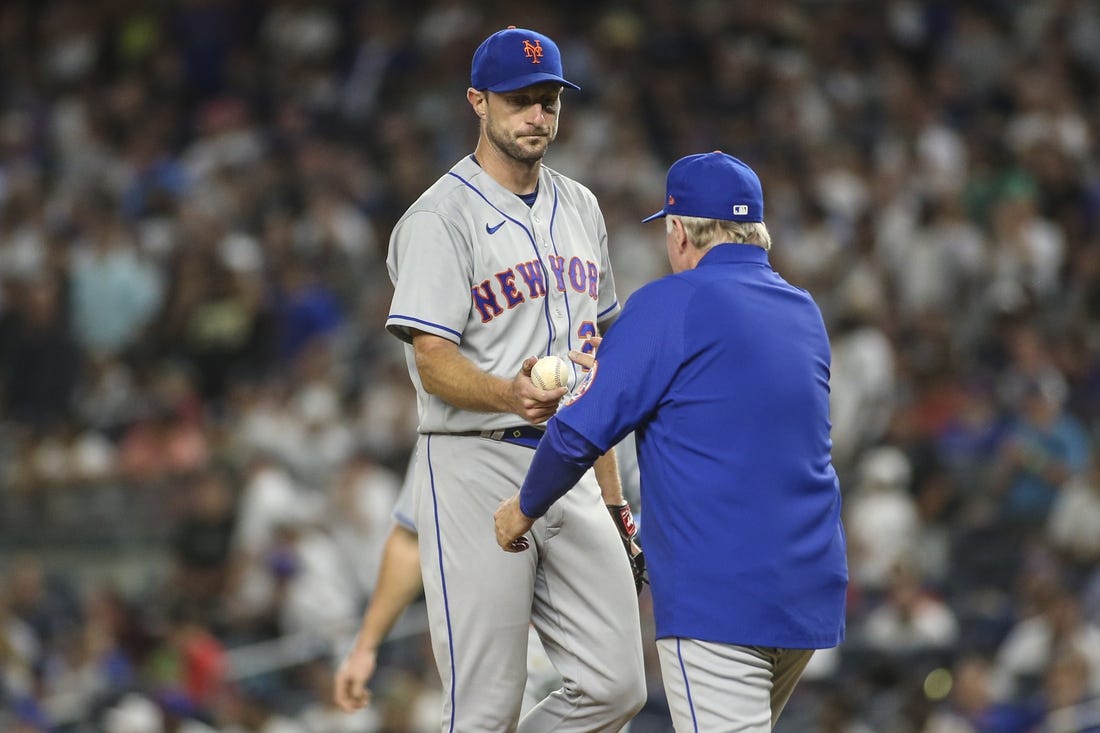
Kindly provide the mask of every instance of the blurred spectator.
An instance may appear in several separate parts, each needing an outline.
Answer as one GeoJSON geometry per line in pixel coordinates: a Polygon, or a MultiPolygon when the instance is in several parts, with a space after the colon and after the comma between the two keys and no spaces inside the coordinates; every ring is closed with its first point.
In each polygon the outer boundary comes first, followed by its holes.
{"type": "Polygon", "coordinates": [[[1082,617],[1080,600],[1067,588],[1058,585],[1050,588],[1038,600],[1040,604],[1033,615],[1023,618],[1011,629],[997,650],[994,662],[992,688],[995,699],[1002,701],[1024,699],[1038,691],[1043,672],[1063,647],[1074,650],[1086,661],[1085,686],[1091,696],[1100,693],[1100,628],[1082,617]]]}
{"type": "Polygon", "coordinates": [[[950,696],[946,702],[936,706],[920,733],[1011,733],[1029,731],[1036,721],[1037,716],[1029,705],[997,702],[992,698],[991,683],[991,662],[979,655],[962,655],[952,667],[950,696]]]}
{"type": "Polygon", "coordinates": [[[19,701],[34,699],[36,668],[42,655],[42,644],[28,624],[11,612],[6,594],[0,594],[0,708],[14,710],[19,701]]]}
{"type": "MultiPolygon", "coordinates": [[[[182,160],[189,178],[195,182],[196,189],[200,186],[211,184],[224,169],[246,170],[258,161],[264,150],[263,135],[251,118],[247,103],[242,99],[227,95],[210,99],[201,104],[196,113],[196,138],[183,150],[182,160]]],[[[209,211],[215,211],[226,204],[198,191],[198,201],[209,206],[209,211]]],[[[222,27],[218,32],[228,32],[230,28],[222,27]]],[[[213,7],[219,3],[209,3],[213,7]]]]}
{"type": "Polygon", "coordinates": [[[48,650],[47,646],[75,627],[79,615],[78,602],[64,582],[48,576],[41,559],[31,555],[23,554],[14,557],[8,566],[5,590],[10,612],[30,629],[39,645],[43,645],[43,654],[48,650]]]}
{"type": "Polygon", "coordinates": [[[1091,569],[1100,566],[1100,454],[1094,451],[1087,469],[1071,477],[1061,486],[1050,513],[1046,530],[1051,544],[1075,570],[1087,572],[1091,569]]]}
{"type": "Polygon", "coordinates": [[[305,522],[294,520],[278,527],[274,543],[267,555],[268,568],[274,580],[277,601],[279,630],[283,633],[330,633],[352,626],[358,617],[361,609],[355,581],[338,547],[326,530],[305,522]]]}
{"type": "Polygon", "coordinates": [[[1048,375],[1025,386],[1018,412],[1014,416],[998,452],[994,490],[1000,494],[1000,516],[1009,522],[1031,526],[1040,525],[1045,522],[1060,488],[1071,476],[1083,473],[1090,462],[1089,438],[1083,427],[1065,407],[1066,388],[1064,380],[1058,375],[1048,375]]]}
{"type": "Polygon", "coordinates": [[[82,347],[95,354],[117,354],[133,346],[156,315],[163,296],[163,283],[160,273],[137,250],[132,236],[109,199],[97,201],[89,207],[87,239],[77,244],[72,254],[71,277],[71,303],[74,333],[82,347]]]}
{"type": "Polygon", "coordinates": [[[227,590],[231,568],[233,535],[238,521],[236,497],[226,471],[211,468],[195,476],[189,483],[182,514],[172,534],[172,550],[175,563],[174,576],[170,585],[173,595],[193,602],[202,611],[201,616],[208,623],[214,620],[220,601],[227,590]]]}
{"type": "Polygon", "coordinates": [[[366,452],[357,452],[346,464],[329,491],[327,526],[345,558],[357,558],[350,569],[360,598],[366,598],[373,594],[381,563],[383,547],[392,523],[391,512],[401,487],[401,476],[379,464],[366,452]]]}
{"type": "Polygon", "coordinates": [[[962,385],[958,393],[959,401],[952,415],[947,419],[934,439],[935,454],[949,476],[953,494],[959,498],[961,520],[969,524],[988,522],[994,508],[985,490],[988,485],[994,456],[1003,438],[1005,421],[997,407],[996,398],[992,388],[983,380],[975,378],[970,383],[962,385]]]}
{"type": "Polygon", "coordinates": [[[102,356],[86,361],[82,382],[75,399],[75,412],[81,422],[115,437],[121,429],[136,418],[149,412],[148,395],[143,392],[130,365],[116,358],[102,356]]]}
{"type": "Polygon", "coordinates": [[[408,379],[402,356],[391,354],[379,358],[380,363],[361,392],[357,413],[353,416],[357,438],[368,451],[393,470],[403,470],[414,447],[417,428],[416,395],[408,379]]]}
{"type": "Polygon", "coordinates": [[[121,691],[131,682],[128,665],[120,654],[110,629],[98,624],[87,624],[66,630],[51,647],[51,652],[43,661],[40,693],[43,697],[45,713],[58,725],[72,724],[84,720],[107,699],[121,691]]]}
{"type": "Polygon", "coordinates": [[[881,653],[902,658],[917,658],[921,656],[944,655],[959,641],[959,625],[952,610],[943,600],[928,592],[923,586],[919,572],[912,563],[903,560],[895,566],[891,574],[885,600],[868,613],[862,625],[866,644],[881,653]]]}
{"type": "Polygon", "coordinates": [[[155,699],[161,711],[164,729],[164,733],[220,733],[216,729],[207,723],[215,717],[208,711],[204,711],[194,705],[186,694],[172,690],[165,690],[156,695],[155,699]]]}
{"type": "Polygon", "coordinates": [[[128,144],[126,166],[126,181],[122,186],[120,202],[122,212],[130,221],[171,215],[178,200],[188,193],[190,182],[184,169],[167,148],[166,141],[159,139],[166,132],[156,126],[137,129],[128,144]]]}
{"type": "Polygon", "coordinates": [[[333,348],[321,342],[315,342],[302,350],[292,368],[296,383],[293,393],[289,395],[289,412],[295,426],[296,442],[283,452],[284,459],[291,465],[302,482],[313,487],[320,487],[331,480],[353,453],[355,440],[353,429],[345,414],[342,379],[338,371],[333,348]]]}
{"type": "Polygon", "coordinates": [[[1100,733],[1100,701],[1089,687],[1090,674],[1089,661],[1081,654],[1069,647],[1061,649],[1051,661],[1044,674],[1042,695],[1043,711],[1042,721],[1036,728],[1037,733],[1100,733]]]}
{"type": "Polygon", "coordinates": [[[1022,316],[1005,320],[1005,326],[998,335],[1003,344],[1005,364],[1000,364],[1000,372],[997,384],[998,396],[1003,406],[1009,409],[1016,409],[1022,402],[1024,397],[1038,385],[1047,385],[1054,390],[1065,378],[1054,361],[1055,353],[1052,340],[1038,324],[1022,316]]]}
{"type": "Polygon", "coordinates": [[[265,16],[260,31],[261,37],[270,47],[272,56],[278,63],[291,67],[306,61],[322,61],[335,50],[339,41],[339,19],[332,7],[318,6],[306,0],[283,0],[274,4],[265,16]]]}
{"type": "Polygon", "coordinates": [[[27,498],[48,499],[58,491],[76,490],[113,478],[117,472],[116,448],[103,434],[90,429],[77,433],[78,425],[65,422],[52,431],[42,431],[14,436],[14,442],[18,454],[13,456],[8,471],[9,487],[13,493],[23,494],[27,498]]]}
{"type": "Polygon", "coordinates": [[[849,544],[849,572],[857,592],[882,593],[890,586],[896,569],[918,553],[917,541],[921,527],[917,507],[909,491],[912,470],[909,460],[901,450],[892,446],[883,446],[868,451],[860,462],[858,483],[846,501],[845,529],[849,544]]]}
{"type": "Polygon", "coordinates": [[[316,515],[317,510],[302,489],[298,487],[284,467],[269,455],[258,453],[252,457],[243,486],[233,540],[233,570],[227,609],[238,634],[266,636],[277,633],[279,609],[276,602],[276,580],[285,579],[294,568],[286,562],[278,562],[280,555],[275,552],[281,527],[303,521],[316,515]]]}
{"type": "MultiPolygon", "coordinates": [[[[164,328],[160,334],[166,350],[185,359],[194,366],[201,395],[217,404],[226,396],[233,379],[257,378],[264,374],[273,350],[270,318],[257,275],[252,269],[259,263],[225,262],[228,257],[250,258],[254,255],[231,251],[224,257],[217,257],[194,250],[184,250],[176,260],[174,276],[162,315],[164,328]]],[[[252,243],[241,239],[242,235],[227,235],[228,249],[252,247],[252,243]]]]}
{"type": "Polygon", "coordinates": [[[140,486],[190,475],[201,469],[210,458],[210,443],[202,423],[201,404],[190,375],[174,366],[166,365],[147,376],[149,382],[147,388],[149,403],[145,414],[137,415],[119,436],[117,460],[120,472],[140,486]]]}
{"type": "Polygon", "coordinates": [[[219,729],[225,733],[310,733],[303,725],[284,713],[280,708],[280,688],[274,679],[263,678],[249,681],[230,691],[223,706],[219,729]]]}
{"type": "Polygon", "coordinates": [[[159,632],[159,645],[151,651],[148,666],[154,689],[179,694],[197,711],[212,711],[227,682],[226,651],[222,642],[212,634],[206,624],[201,610],[191,599],[181,596],[169,600],[159,632]]]}
{"type": "Polygon", "coordinates": [[[29,697],[18,700],[9,711],[0,711],[0,721],[9,726],[9,730],[13,733],[48,733],[51,727],[51,723],[34,698],[29,697]]]}
{"type": "Polygon", "coordinates": [[[9,419],[35,427],[53,427],[71,412],[81,369],[82,353],[71,333],[59,283],[53,278],[46,277],[39,280],[29,280],[10,290],[12,301],[0,315],[0,380],[3,388],[1,408],[9,419]]]}
{"type": "Polygon", "coordinates": [[[163,717],[160,710],[152,700],[145,696],[137,693],[129,693],[120,699],[117,703],[106,710],[102,717],[102,730],[106,733],[164,733],[163,722],[163,717]]]}
{"type": "Polygon", "coordinates": [[[883,331],[872,320],[867,310],[880,308],[882,304],[869,302],[857,310],[848,311],[832,332],[832,356],[830,413],[832,424],[833,450],[839,473],[852,468],[862,450],[881,439],[889,426],[896,402],[895,347],[883,331]]]}
{"type": "Polygon", "coordinates": [[[837,691],[826,696],[820,708],[816,723],[818,732],[823,733],[872,733],[872,729],[860,720],[858,716],[859,706],[852,696],[841,691],[837,691]]]}
{"type": "Polygon", "coordinates": [[[903,314],[914,316],[930,310],[949,311],[955,304],[968,302],[975,285],[980,282],[987,259],[982,231],[965,218],[957,195],[945,195],[940,198],[925,201],[916,228],[899,249],[893,261],[894,279],[898,286],[898,306],[903,314]]]}
{"type": "Polygon", "coordinates": [[[294,259],[279,264],[279,277],[274,294],[274,306],[275,326],[278,336],[278,356],[284,363],[291,363],[316,339],[331,335],[342,322],[341,310],[334,294],[325,283],[319,281],[310,265],[294,259]]]}
{"type": "Polygon", "coordinates": [[[313,185],[305,205],[305,215],[298,223],[295,233],[298,254],[305,258],[323,263],[328,275],[325,280],[339,284],[343,293],[345,281],[353,281],[363,274],[369,257],[377,251],[378,245],[370,219],[350,201],[335,181],[322,180],[313,185]]]}

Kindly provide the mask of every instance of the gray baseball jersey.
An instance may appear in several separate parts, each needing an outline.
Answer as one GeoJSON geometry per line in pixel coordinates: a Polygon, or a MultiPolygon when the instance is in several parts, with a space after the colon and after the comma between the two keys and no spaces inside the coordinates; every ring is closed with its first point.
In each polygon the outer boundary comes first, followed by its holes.
{"type": "MultiPolygon", "coordinates": [[[[454,341],[462,354],[484,371],[511,379],[527,356],[565,353],[619,313],[609,261],[605,223],[593,194],[580,184],[543,166],[538,197],[532,207],[489,177],[471,157],[465,157],[416,201],[399,221],[392,235],[387,264],[395,292],[386,325],[391,332],[408,342],[413,328],[454,341]]],[[[418,393],[419,429],[421,433],[503,428],[518,424],[514,414],[464,412],[423,391],[410,348],[407,352],[408,367],[418,393]]]]}
{"type": "MultiPolygon", "coordinates": [[[[531,550],[518,554],[505,553],[496,545],[492,514],[502,500],[516,494],[535,452],[524,445],[456,433],[521,426],[517,415],[462,411],[423,390],[410,345],[405,349],[410,375],[417,389],[420,433],[413,471],[414,508],[434,654],[444,689],[443,731],[593,732],[619,730],[645,697],[638,608],[628,563],[591,471],[530,532],[531,550]],[[564,683],[518,722],[525,683],[529,625],[533,623],[564,683]]],[[[419,198],[400,220],[391,235],[388,268],[396,289],[386,327],[408,343],[413,328],[454,341],[462,354],[481,369],[504,378],[514,378],[526,356],[565,353],[619,312],[609,265],[604,221],[594,197],[585,187],[544,167],[540,174],[538,194],[532,206],[497,184],[469,156],[458,163],[419,198]]]]}

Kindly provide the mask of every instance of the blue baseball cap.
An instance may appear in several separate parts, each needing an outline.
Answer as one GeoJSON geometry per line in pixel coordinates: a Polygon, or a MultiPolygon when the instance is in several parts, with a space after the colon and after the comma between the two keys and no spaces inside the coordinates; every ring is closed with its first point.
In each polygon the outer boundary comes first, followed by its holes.
{"type": "Polygon", "coordinates": [[[647,222],[670,215],[677,215],[745,222],[760,222],[764,220],[763,194],[761,184],[755,172],[739,159],[720,151],[686,156],[675,162],[667,173],[665,208],[642,220],[647,222]]]}
{"type": "Polygon", "coordinates": [[[530,30],[510,26],[495,33],[483,41],[473,56],[471,72],[471,86],[476,89],[497,92],[507,92],[544,82],[553,81],[571,89],[580,90],[579,86],[566,80],[563,75],[560,52],[554,41],[547,36],[530,30]]]}

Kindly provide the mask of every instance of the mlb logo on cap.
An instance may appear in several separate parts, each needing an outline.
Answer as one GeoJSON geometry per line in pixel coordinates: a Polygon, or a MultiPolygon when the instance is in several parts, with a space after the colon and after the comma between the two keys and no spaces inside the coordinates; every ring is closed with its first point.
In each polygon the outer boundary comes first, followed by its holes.
{"type": "Polygon", "coordinates": [[[560,52],[554,41],[547,36],[530,30],[510,26],[495,33],[482,42],[473,57],[471,72],[471,86],[476,89],[497,92],[507,92],[544,82],[555,82],[571,89],[581,88],[564,78],[560,52]]]}
{"type": "Polygon", "coordinates": [[[683,157],[670,167],[667,178],[667,195],[665,208],[642,220],[646,222],[670,215],[677,215],[746,222],[760,222],[764,220],[763,198],[761,184],[755,172],[747,165],[738,159],[720,151],[683,157]]]}

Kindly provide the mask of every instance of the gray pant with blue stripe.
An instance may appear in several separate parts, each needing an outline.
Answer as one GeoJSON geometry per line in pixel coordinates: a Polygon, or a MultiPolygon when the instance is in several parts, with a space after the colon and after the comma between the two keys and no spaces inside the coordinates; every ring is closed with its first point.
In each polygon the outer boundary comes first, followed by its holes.
{"type": "Polygon", "coordinates": [[[813,650],[731,645],[674,637],[658,639],[656,644],[661,663],[662,679],[676,733],[692,733],[721,731],[729,733],[767,733],[771,731],[813,654],[813,650]]]}
{"type": "Polygon", "coordinates": [[[531,550],[517,554],[502,552],[495,540],[493,514],[500,502],[514,494],[522,483],[534,453],[531,448],[487,438],[438,434],[420,436],[414,472],[416,518],[433,649],[443,688],[443,732],[595,733],[617,731],[642,707],[646,696],[638,605],[628,562],[591,470],[531,528],[531,550]],[[519,720],[527,667],[528,628],[533,622],[548,655],[563,679],[563,685],[519,720]]]}

